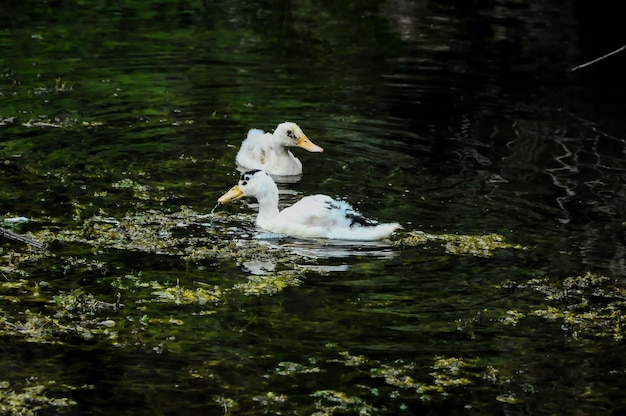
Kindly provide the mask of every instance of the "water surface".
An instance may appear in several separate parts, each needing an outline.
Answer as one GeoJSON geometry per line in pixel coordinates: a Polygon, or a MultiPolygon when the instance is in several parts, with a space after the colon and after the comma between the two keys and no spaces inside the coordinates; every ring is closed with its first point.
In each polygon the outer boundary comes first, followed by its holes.
{"type": "MultiPolygon", "coordinates": [[[[310,3],[306,2],[191,2],[38,4],[22,1],[1,17],[0,136],[2,226],[46,243],[44,252],[6,238],[1,240],[2,375],[0,408],[9,415],[25,409],[42,414],[532,414],[617,414],[625,408],[623,341],[626,163],[620,76],[624,58],[619,56],[577,74],[567,69],[619,46],[588,34],[597,19],[580,5],[501,2],[463,6],[414,1],[310,3]],[[348,201],[370,218],[400,222],[405,228],[388,241],[373,243],[306,241],[256,230],[254,200],[215,208],[216,199],[238,180],[234,157],[249,127],[270,130],[284,120],[297,122],[311,139],[326,150],[321,155],[294,150],[305,166],[302,177],[280,182],[282,206],[310,193],[324,193],[348,201]],[[23,215],[28,223],[9,221],[23,215]]],[[[617,31],[609,18],[606,31],[617,31]]]]}

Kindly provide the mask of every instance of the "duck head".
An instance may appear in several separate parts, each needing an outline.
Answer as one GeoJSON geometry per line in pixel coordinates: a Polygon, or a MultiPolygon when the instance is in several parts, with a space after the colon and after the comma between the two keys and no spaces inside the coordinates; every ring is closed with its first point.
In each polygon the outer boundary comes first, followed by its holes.
{"type": "Polygon", "coordinates": [[[310,152],[323,152],[323,148],[311,142],[296,123],[290,122],[285,122],[278,125],[273,134],[284,146],[295,146],[300,147],[310,152]]]}
{"type": "Polygon", "coordinates": [[[235,185],[227,192],[218,199],[218,204],[225,204],[242,198],[248,196],[259,199],[266,195],[277,195],[278,193],[277,187],[270,175],[259,169],[243,172],[237,185],[235,185]]]}

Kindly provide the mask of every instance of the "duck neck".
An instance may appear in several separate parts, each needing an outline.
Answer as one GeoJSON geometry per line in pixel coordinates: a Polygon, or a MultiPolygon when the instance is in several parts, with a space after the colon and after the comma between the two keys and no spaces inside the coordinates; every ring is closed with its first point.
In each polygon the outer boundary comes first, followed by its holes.
{"type": "Polygon", "coordinates": [[[279,214],[278,203],[278,191],[268,194],[264,195],[260,198],[257,198],[259,206],[259,209],[256,221],[258,225],[263,228],[267,228],[266,224],[275,218],[279,214]]]}
{"type": "Polygon", "coordinates": [[[287,147],[280,145],[276,145],[272,148],[275,158],[272,162],[278,166],[287,164],[288,165],[293,164],[293,160],[294,158],[292,154],[287,147]]]}

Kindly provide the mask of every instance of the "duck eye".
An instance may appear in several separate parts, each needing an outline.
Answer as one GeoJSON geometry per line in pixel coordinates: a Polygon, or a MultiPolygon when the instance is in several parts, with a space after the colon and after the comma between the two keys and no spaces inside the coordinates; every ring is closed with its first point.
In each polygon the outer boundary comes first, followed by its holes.
{"type": "Polygon", "coordinates": [[[291,130],[287,130],[287,135],[291,137],[293,136],[293,131],[291,130]]]}

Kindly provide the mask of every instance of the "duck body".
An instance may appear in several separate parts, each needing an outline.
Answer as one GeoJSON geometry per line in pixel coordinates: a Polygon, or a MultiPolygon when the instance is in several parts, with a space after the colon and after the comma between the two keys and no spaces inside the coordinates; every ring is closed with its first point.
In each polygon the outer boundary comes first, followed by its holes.
{"type": "Polygon", "coordinates": [[[278,125],[273,133],[266,133],[258,128],[249,130],[247,137],[243,142],[236,156],[236,161],[243,169],[256,169],[263,170],[269,174],[285,176],[302,174],[302,164],[288,148],[296,146],[301,147],[311,152],[323,152],[323,149],[310,141],[297,124],[290,122],[285,122],[278,125]]]}
{"type": "Polygon", "coordinates": [[[347,202],[335,200],[329,196],[320,194],[308,196],[303,198],[291,206],[280,211],[278,207],[278,188],[272,179],[266,172],[259,170],[252,170],[242,174],[239,183],[217,201],[222,204],[247,196],[255,197],[259,204],[259,211],[255,223],[260,227],[271,232],[285,234],[296,237],[311,238],[323,238],[366,241],[383,239],[389,237],[393,232],[402,227],[397,223],[380,223],[365,217],[353,209],[347,202]]]}

